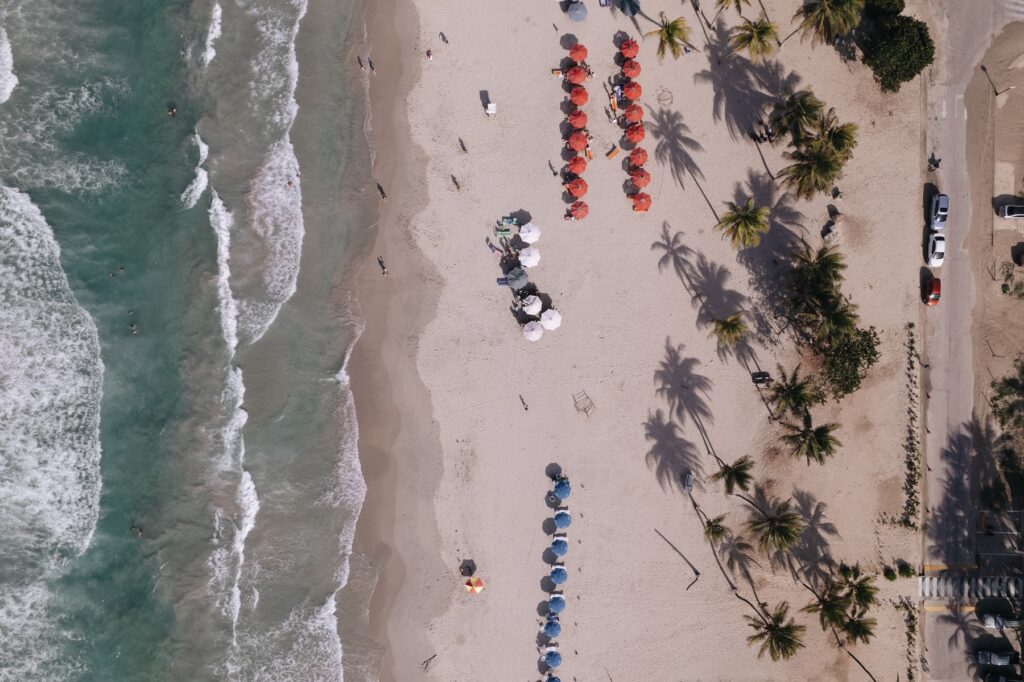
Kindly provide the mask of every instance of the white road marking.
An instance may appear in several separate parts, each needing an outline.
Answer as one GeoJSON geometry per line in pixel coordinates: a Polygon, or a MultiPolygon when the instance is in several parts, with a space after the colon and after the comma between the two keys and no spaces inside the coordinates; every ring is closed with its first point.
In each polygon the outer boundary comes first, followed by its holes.
{"type": "Polygon", "coordinates": [[[964,118],[966,118],[966,112],[963,107],[963,95],[955,95],[954,116],[956,118],[960,118],[960,113],[963,109],[964,118]]]}
{"type": "Polygon", "coordinates": [[[942,107],[941,115],[944,120],[947,116],[947,104],[945,100],[943,100],[942,103],[942,107]]]}

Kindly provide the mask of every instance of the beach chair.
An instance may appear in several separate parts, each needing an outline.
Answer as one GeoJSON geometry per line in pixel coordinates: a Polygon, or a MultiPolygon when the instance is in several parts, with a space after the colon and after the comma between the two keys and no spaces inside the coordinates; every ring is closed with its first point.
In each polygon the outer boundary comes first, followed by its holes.
{"type": "Polygon", "coordinates": [[[613,145],[613,147],[606,154],[606,159],[612,159],[616,157],[620,150],[620,149],[617,145],[613,145]]]}
{"type": "Polygon", "coordinates": [[[589,160],[593,160],[593,152],[589,144],[586,147],[585,151],[586,157],[589,160]]]}
{"type": "Polygon", "coordinates": [[[551,75],[557,77],[561,79],[564,78],[564,72],[559,68],[552,68],[551,71],[551,75]]]}
{"type": "Polygon", "coordinates": [[[555,531],[552,535],[552,541],[559,539],[568,540],[568,536],[566,531],[561,529],[555,531]]]}
{"type": "Polygon", "coordinates": [[[510,228],[502,225],[497,225],[494,230],[496,237],[505,238],[512,238],[512,232],[510,228]]]}
{"type": "Polygon", "coordinates": [[[496,104],[493,102],[489,102],[486,106],[486,112],[487,116],[492,117],[496,116],[496,104]]]}

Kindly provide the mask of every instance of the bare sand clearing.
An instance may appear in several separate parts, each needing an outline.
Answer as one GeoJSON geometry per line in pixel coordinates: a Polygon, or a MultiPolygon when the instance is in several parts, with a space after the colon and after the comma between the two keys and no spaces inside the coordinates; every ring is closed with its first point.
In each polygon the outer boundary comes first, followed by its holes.
{"type": "MultiPolygon", "coordinates": [[[[411,169],[422,148],[426,174],[405,173],[408,186],[391,187],[379,244],[418,272],[396,272],[372,286],[401,288],[388,313],[367,311],[370,328],[387,326],[385,352],[393,385],[417,392],[415,379],[396,380],[402,348],[412,352],[436,425],[405,411],[397,443],[376,430],[381,459],[391,450],[400,480],[405,462],[431,456],[439,435],[444,473],[435,492],[427,479],[400,484],[394,527],[398,556],[384,567],[384,580],[395,596],[387,633],[392,654],[384,678],[452,680],[538,680],[538,628],[546,565],[547,466],[557,463],[574,483],[562,637],[562,680],[861,679],[865,674],[819,629],[815,616],[797,612],[811,597],[788,572],[754,550],[750,569],[760,600],[790,603],[798,622],[807,625],[806,648],[789,662],[772,663],[746,644],[748,607],[732,595],[702,535],[701,524],[677,481],[686,468],[698,474],[693,499],[711,515],[721,514],[739,532],[749,509],[706,478],[717,470],[690,415],[700,413],[707,436],[722,459],[753,456],[758,480],[779,497],[793,496],[812,524],[801,549],[803,561],[857,561],[873,572],[897,556],[918,563],[918,534],[879,523],[879,515],[901,512],[909,400],[906,382],[906,324],[918,318],[923,97],[919,81],[883,97],[865,66],[842,62],[833,49],[791,39],[767,66],[724,54],[721,30],[710,31],[709,47],[689,5],[663,3],[665,11],[686,17],[700,52],[657,63],[654,39],[643,42],[639,56],[653,177],[651,213],[634,215],[625,196],[623,157],[603,158],[621,131],[606,118],[602,83],[615,73],[615,33],[640,37],[631,20],[590,3],[587,21],[573,25],[554,3],[474,3],[419,2],[419,40],[405,45],[423,72],[406,101],[414,146],[406,148],[411,169]],[[777,256],[798,235],[818,245],[828,200],[796,201],[771,182],[748,132],[758,111],[785,87],[809,89],[860,129],[858,146],[842,180],[843,252],[849,264],[845,290],[883,340],[882,359],[857,395],[816,409],[815,422],[840,421],[841,453],[823,466],[806,466],[778,449],[779,433],[747,372],[801,362],[793,342],[766,311],[777,256]],[[501,273],[487,242],[496,219],[515,211],[525,212],[542,228],[541,261],[529,274],[564,317],[563,326],[535,343],[525,341],[509,309],[509,291],[494,282],[501,273]],[[589,115],[596,154],[585,174],[591,216],[576,224],[562,221],[567,203],[547,164],[561,166],[564,91],[560,80],[551,76],[575,38],[590,48],[589,115]],[[713,228],[727,201],[749,197],[772,207],[773,228],[761,248],[738,254],[713,228]],[[758,328],[751,367],[716,350],[707,322],[744,308],[758,328]],[[415,292],[436,272],[443,278],[435,316],[416,338],[415,292]],[[457,567],[466,557],[476,561],[487,588],[477,596],[463,593],[457,567]],[[413,528],[435,530],[424,498],[432,500],[440,546],[400,541],[413,528]],[[414,215],[395,205],[406,194],[427,195],[427,205],[414,215]],[[585,391],[597,408],[588,418],[574,408],[573,394],[585,391]],[[408,233],[430,262],[416,267],[408,233]],[[497,103],[497,117],[484,116],[484,99],[497,103]]],[[[852,648],[866,667],[888,679],[906,669],[905,627],[889,600],[916,592],[916,580],[879,581],[883,597],[873,642],[852,648]]],[[[770,3],[785,36],[797,1],[770,3]]],[[[761,145],[769,169],[782,168],[781,148],[761,145]]],[[[391,406],[379,405],[361,426],[364,436],[391,406]]],[[[377,481],[388,474],[369,471],[370,506],[377,481]]]]}

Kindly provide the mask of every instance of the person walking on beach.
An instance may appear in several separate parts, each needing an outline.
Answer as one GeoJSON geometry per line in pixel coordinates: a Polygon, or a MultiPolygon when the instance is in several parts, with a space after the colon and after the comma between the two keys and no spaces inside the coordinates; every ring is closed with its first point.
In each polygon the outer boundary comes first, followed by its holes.
{"type": "Polygon", "coordinates": [[[386,193],[382,185],[378,182],[377,183],[377,188],[379,192],[382,199],[387,200],[388,198],[386,193]]]}
{"type": "Polygon", "coordinates": [[[377,260],[380,267],[382,271],[382,276],[388,276],[388,270],[382,257],[379,255],[377,260]]]}
{"type": "Polygon", "coordinates": [[[362,57],[357,55],[357,62],[361,70],[364,71],[366,70],[366,66],[363,62],[362,57]]]}

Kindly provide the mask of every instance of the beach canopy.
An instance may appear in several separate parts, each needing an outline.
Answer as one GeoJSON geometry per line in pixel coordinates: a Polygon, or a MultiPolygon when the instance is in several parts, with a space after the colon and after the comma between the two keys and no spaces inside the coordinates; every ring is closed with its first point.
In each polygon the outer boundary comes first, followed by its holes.
{"type": "Polygon", "coordinates": [[[539,240],[541,233],[540,228],[530,221],[520,228],[518,234],[520,239],[527,244],[531,244],[539,240]]]}
{"type": "Polygon", "coordinates": [[[564,598],[560,595],[554,595],[549,599],[548,606],[549,610],[553,613],[561,613],[565,608],[566,604],[564,598]]]}
{"type": "Polygon", "coordinates": [[[557,619],[549,619],[545,624],[543,630],[544,634],[549,638],[553,638],[558,637],[561,633],[561,626],[557,619]]]}
{"type": "MultiPolygon", "coordinates": [[[[566,555],[568,551],[568,544],[566,540],[560,538],[553,541],[551,546],[551,550],[554,555],[560,557],[566,555]]],[[[533,325],[538,323],[529,323],[533,325]]]]}
{"type": "Polygon", "coordinates": [[[583,21],[587,15],[587,10],[584,4],[578,0],[570,3],[566,10],[566,13],[571,20],[578,22],[583,21]]]}
{"type": "Polygon", "coordinates": [[[561,682],[560,678],[551,676],[550,676],[543,681],[545,682],[561,682]]]}
{"type": "Polygon", "coordinates": [[[633,123],[642,121],[644,114],[644,109],[639,105],[634,103],[629,105],[624,111],[623,115],[626,120],[633,123]]]}
{"type": "Polygon", "coordinates": [[[570,207],[569,212],[572,217],[577,220],[585,218],[589,212],[589,208],[585,201],[575,201],[570,207]]]}
{"type": "Polygon", "coordinates": [[[563,500],[568,498],[571,494],[571,486],[568,479],[562,478],[555,483],[553,491],[556,497],[563,500]]]}
{"type": "Polygon", "coordinates": [[[588,189],[586,181],[578,177],[565,184],[565,188],[568,193],[574,197],[579,198],[585,195],[588,189]]]}
{"type": "Polygon", "coordinates": [[[631,196],[633,203],[633,210],[637,212],[646,212],[651,207],[651,198],[647,193],[640,192],[631,196]]]}
{"type": "Polygon", "coordinates": [[[472,577],[475,573],[477,569],[475,562],[471,559],[467,559],[462,561],[460,565],[460,574],[464,577],[472,577]]]}
{"type": "Polygon", "coordinates": [[[628,59],[636,57],[639,51],[639,45],[635,40],[628,38],[622,42],[619,47],[621,54],[628,59]]]}
{"type": "Polygon", "coordinates": [[[556,310],[552,308],[547,310],[541,315],[540,320],[541,323],[544,328],[549,331],[554,330],[560,327],[562,320],[560,313],[556,310]]]}
{"type": "Polygon", "coordinates": [[[562,657],[560,653],[556,651],[548,651],[544,657],[544,662],[547,667],[551,668],[555,668],[561,665],[562,661],[562,657]]]}
{"type": "Polygon", "coordinates": [[[576,62],[582,62],[587,58],[588,54],[587,48],[582,43],[578,43],[569,49],[569,57],[576,62]]]}
{"type": "Polygon", "coordinates": [[[639,63],[634,60],[630,59],[625,61],[622,67],[622,73],[629,78],[635,78],[640,75],[641,69],[639,63]]]}
{"type": "Polygon", "coordinates": [[[647,162],[648,158],[648,152],[641,147],[637,147],[630,152],[629,159],[631,164],[635,166],[641,166],[647,162]]]}
{"type": "Polygon", "coordinates": [[[651,179],[649,172],[642,168],[636,168],[630,172],[631,183],[638,188],[646,187],[650,183],[651,179]]]}
{"type": "Polygon", "coordinates": [[[534,342],[539,340],[543,334],[543,328],[539,322],[535,321],[532,321],[525,324],[523,328],[523,336],[529,341],[534,342]]]}
{"type": "Polygon", "coordinates": [[[583,83],[587,77],[587,73],[581,66],[575,66],[568,70],[565,75],[566,80],[573,84],[578,85],[583,83]]]}
{"type": "Polygon", "coordinates": [[[586,127],[588,118],[585,112],[581,110],[576,110],[568,115],[567,120],[572,127],[576,129],[581,129],[586,127]]]}
{"type": "Polygon", "coordinates": [[[551,570],[550,577],[554,584],[559,585],[564,584],[567,580],[568,575],[566,569],[563,567],[559,566],[551,570]]]}
{"type": "Polygon", "coordinates": [[[531,246],[522,250],[519,254],[518,259],[521,266],[526,267],[534,267],[541,261],[541,255],[539,250],[531,246]]]}
{"type": "Polygon", "coordinates": [[[640,143],[645,137],[645,129],[643,123],[635,123],[626,129],[625,136],[628,141],[632,143],[640,143]]]}
{"type": "Polygon", "coordinates": [[[581,151],[585,150],[589,142],[585,131],[575,131],[568,137],[568,146],[575,151],[581,151]]]}
{"type": "Polygon", "coordinates": [[[568,528],[571,524],[571,515],[566,510],[561,510],[556,513],[554,517],[554,521],[557,528],[562,529],[568,528]]]}
{"type": "Polygon", "coordinates": [[[585,105],[589,100],[589,96],[587,91],[582,85],[575,85],[570,92],[570,101],[576,105],[585,105]]]}
{"type": "Polygon", "coordinates": [[[586,170],[587,162],[583,156],[575,156],[567,162],[566,168],[569,172],[575,175],[580,175],[586,170]]]}
{"type": "Polygon", "coordinates": [[[467,592],[471,594],[477,594],[483,590],[484,584],[480,578],[472,577],[465,581],[464,585],[467,592]]]}
{"type": "Polygon", "coordinates": [[[642,89],[638,82],[632,81],[624,85],[622,92],[623,92],[623,96],[630,100],[635,100],[639,99],[642,93],[642,89]]]}
{"type": "Polygon", "coordinates": [[[537,295],[530,295],[523,300],[522,310],[529,315],[537,315],[541,312],[542,306],[542,301],[537,295]]]}
{"type": "Polygon", "coordinates": [[[523,289],[528,283],[528,277],[525,271],[521,268],[517,267],[506,273],[506,280],[509,287],[515,290],[523,289]]]}

